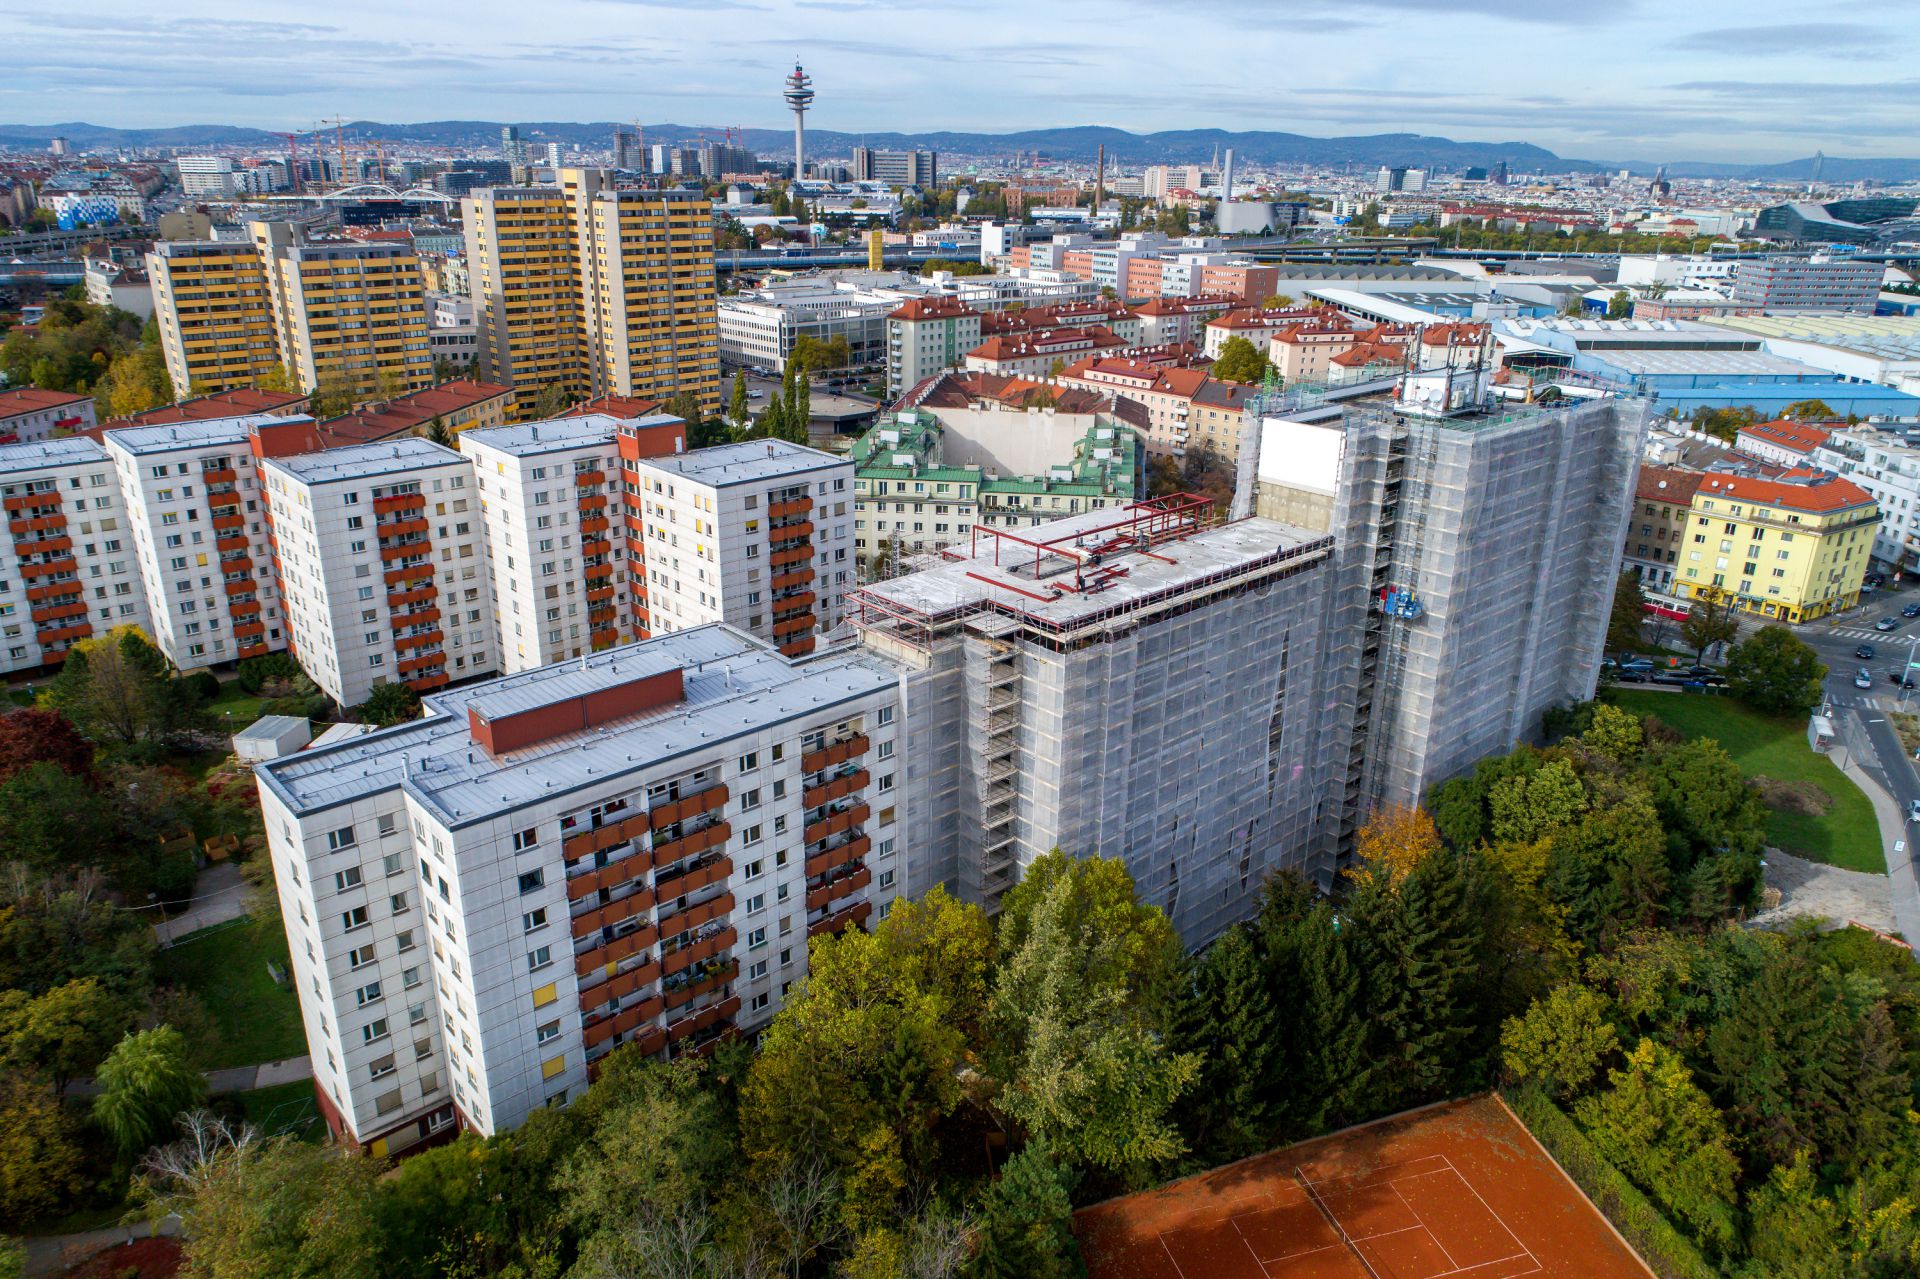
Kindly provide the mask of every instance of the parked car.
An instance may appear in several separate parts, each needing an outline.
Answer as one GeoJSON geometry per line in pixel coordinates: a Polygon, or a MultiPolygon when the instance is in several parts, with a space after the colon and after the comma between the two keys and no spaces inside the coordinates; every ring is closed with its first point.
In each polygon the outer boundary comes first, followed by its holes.
{"type": "Polygon", "coordinates": [[[1909,803],[1907,819],[1909,823],[1920,821],[1920,800],[1914,800],[1909,803]]]}
{"type": "Polygon", "coordinates": [[[1902,669],[1895,669],[1888,672],[1889,682],[1904,689],[1911,690],[1917,686],[1913,676],[1908,672],[1902,669]]]}
{"type": "Polygon", "coordinates": [[[1694,664],[1687,669],[1687,673],[1691,676],[1706,676],[1718,673],[1715,668],[1702,664],[1694,664]]]}
{"type": "Polygon", "coordinates": [[[1920,617],[1920,603],[1909,603],[1902,608],[1901,613],[1903,617],[1908,618],[1920,617]]]}
{"type": "Polygon", "coordinates": [[[1619,681],[1623,683],[1648,683],[1652,677],[1649,671],[1645,669],[1629,668],[1623,668],[1618,675],[1619,681]]]}
{"type": "Polygon", "coordinates": [[[1876,587],[1880,587],[1885,585],[1886,579],[1885,575],[1877,572],[1873,572],[1866,574],[1863,578],[1863,584],[1867,586],[1876,587]]]}
{"type": "Polygon", "coordinates": [[[1631,658],[1620,662],[1620,669],[1624,672],[1630,671],[1644,673],[1649,673],[1656,669],[1654,661],[1644,658],[1631,658]]]}
{"type": "Polygon", "coordinates": [[[1872,689],[1873,681],[1869,670],[1863,667],[1859,669],[1854,678],[1854,687],[1865,689],[1872,689]]]}
{"type": "Polygon", "coordinates": [[[1876,655],[1876,650],[1873,645],[1864,643],[1857,646],[1853,655],[1864,660],[1872,660],[1876,655]]]}
{"type": "Polygon", "coordinates": [[[1901,624],[1900,620],[1893,617],[1884,617],[1875,623],[1875,629],[1884,632],[1896,631],[1901,624]]]}

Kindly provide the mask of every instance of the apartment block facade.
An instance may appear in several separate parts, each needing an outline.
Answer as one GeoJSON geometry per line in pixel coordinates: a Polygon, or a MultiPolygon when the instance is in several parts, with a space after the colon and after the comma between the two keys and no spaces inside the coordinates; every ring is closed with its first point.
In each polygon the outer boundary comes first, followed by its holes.
{"type": "Polygon", "coordinates": [[[851,461],[785,441],[753,441],[640,460],[630,470],[637,487],[639,532],[644,546],[644,625],[655,635],[722,621],[775,644],[788,657],[809,653],[842,619],[845,594],[855,580],[853,524],[854,466],[851,461]]]}
{"type": "Polygon", "coordinates": [[[112,461],[98,443],[82,436],[0,446],[0,504],[5,510],[6,529],[0,550],[0,671],[11,673],[63,662],[73,643],[124,625],[151,627],[132,534],[112,461]]]}
{"type": "Polygon", "coordinates": [[[926,298],[907,301],[887,317],[887,361],[889,394],[897,397],[925,379],[951,368],[959,368],[966,354],[981,342],[981,315],[971,307],[956,298],[926,298]]]}
{"type": "Polygon", "coordinates": [[[167,371],[177,395],[197,395],[254,383],[283,367],[264,261],[251,243],[167,240],[156,243],[146,260],[167,371]]]}
{"type": "Polygon", "coordinates": [[[358,705],[378,685],[399,681],[420,692],[499,669],[487,542],[471,459],[421,438],[403,439],[264,460],[261,472],[272,514],[280,580],[291,646],[310,676],[341,706],[358,705]]]}
{"type": "Polygon", "coordinates": [[[806,972],[808,939],[882,916],[904,884],[897,672],[853,653],[790,662],[767,644],[724,625],[708,625],[459,689],[429,692],[421,719],[335,746],[299,752],[258,769],[262,804],[322,1109],[335,1135],[386,1155],[434,1138],[454,1124],[490,1135],[583,1091],[604,1055],[624,1045],[675,1058],[766,1023],[806,972]]]}

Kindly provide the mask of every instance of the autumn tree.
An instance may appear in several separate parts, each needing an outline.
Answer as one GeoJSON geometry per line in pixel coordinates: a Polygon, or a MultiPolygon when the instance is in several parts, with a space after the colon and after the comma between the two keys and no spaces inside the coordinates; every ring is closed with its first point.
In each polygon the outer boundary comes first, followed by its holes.
{"type": "Polygon", "coordinates": [[[1346,872],[1355,878],[1378,878],[1390,889],[1397,889],[1411,871],[1441,846],[1441,840],[1432,820],[1424,810],[1413,806],[1394,804],[1376,810],[1355,836],[1355,856],[1360,865],[1346,872]]]}
{"type": "Polygon", "coordinates": [[[0,716],[0,782],[37,763],[50,763],[72,776],[84,778],[92,773],[94,746],[63,715],[43,709],[21,708],[0,716]]]}
{"type": "Polygon", "coordinates": [[[1695,591],[1691,598],[1688,615],[1681,623],[1681,638],[1695,653],[1696,662],[1702,661],[1708,649],[1735,639],[1739,633],[1738,619],[1726,602],[1724,594],[1713,587],[1695,591]]]}

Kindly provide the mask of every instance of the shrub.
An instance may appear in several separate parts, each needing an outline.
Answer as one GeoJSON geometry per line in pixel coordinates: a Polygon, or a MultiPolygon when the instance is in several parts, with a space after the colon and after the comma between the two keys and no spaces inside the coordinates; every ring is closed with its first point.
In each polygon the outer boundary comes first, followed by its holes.
{"type": "Polygon", "coordinates": [[[244,691],[251,695],[259,694],[264,684],[271,679],[283,679],[290,680],[300,674],[299,667],[292,657],[285,653],[271,653],[248,659],[239,663],[236,669],[237,680],[244,691]]]}
{"type": "Polygon", "coordinates": [[[206,671],[197,671],[179,678],[201,703],[208,703],[218,699],[221,692],[221,684],[217,677],[206,671]]]}

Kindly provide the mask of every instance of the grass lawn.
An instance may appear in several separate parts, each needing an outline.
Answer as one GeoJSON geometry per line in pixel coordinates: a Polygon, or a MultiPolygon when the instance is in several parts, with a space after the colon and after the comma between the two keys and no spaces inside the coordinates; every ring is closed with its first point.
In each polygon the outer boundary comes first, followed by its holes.
{"type": "Polygon", "coordinates": [[[242,1117],[269,1135],[291,1133],[311,1142],[319,1142],[325,1133],[315,1101],[314,1086],[312,1080],[302,1080],[232,1095],[228,1100],[237,1103],[242,1117]]]}
{"type": "Polygon", "coordinates": [[[300,1056],[306,1048],[296,994],[289,988],[276,984],[266,968],[269,958],[284,968],[290,963],[284,935],[275,929],[269,937],[249,919],[206,929],[157,954],[159,978],[193,992],[206,1008],[221,1037],[208,1068],[246,1065],[300,1056]]]}
{"type": "Polygon", "coordinates": [[[1607,694],[1608,700],[1637,715],[1654,715],[1687,736],[1716,738],[1748,775],[1814,783],[1833,797],[1833,806],[1819,817],[1770,810],[1767,826],[1768,843],[1800,856],[1852,870],[1884,874],[1886,867],[1876,816],[1869,798],[1830,761],[1807,746],[1804,717],[1775,718],[1755,712],[1724,696],[1658,693],[1615,688],[1607,694]]]}
{"type": "Polygon", "coordinates": [[[246,693],[236,679],[222,682],[220,696],[207,705],[213,716],[224,724],[230,720],[232,733],[240,731],[260,717],[266,699],[246,693]]]}

